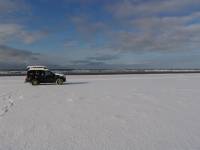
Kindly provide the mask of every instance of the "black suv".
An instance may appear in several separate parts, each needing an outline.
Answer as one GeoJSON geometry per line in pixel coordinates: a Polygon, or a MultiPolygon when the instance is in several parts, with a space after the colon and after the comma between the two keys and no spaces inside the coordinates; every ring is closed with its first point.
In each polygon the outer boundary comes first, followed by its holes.
{"type": "Polygon", "coordinates": [[[27,75],[25,81],[25,82],[29,82],[33,84],[31,85],[37,85],[41,83],[55,83],[59,85],[61,85],[66,81],[66,77],[64,75],[55,73],[52,72],[47,69],[37,68],[39,69],[36,68],[32,69],[31,69],[27,71],[27,75]]]}

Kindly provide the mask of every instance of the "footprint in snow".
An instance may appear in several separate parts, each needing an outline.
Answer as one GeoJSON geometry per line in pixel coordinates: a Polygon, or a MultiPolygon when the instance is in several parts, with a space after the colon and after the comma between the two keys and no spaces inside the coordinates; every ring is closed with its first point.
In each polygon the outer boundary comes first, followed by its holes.
{"type": "Polygon", "coordinates": [[[5,115],[6,112],[8,112],[8,106],[4,106],[1,110],[0,115],[1,116],[5,115]]]}
{"type": "Polygon", "coordinates": [[[73,100],[74,99],[70,98],[69,97],[68,102],[73,102],[73,100]]]}
{"type": "Polygon", "coordinates": [[[11,95],[9,95],[4,97],[3,98],[3,99],[6,103],[3,108],[1,108],[0,112],[0,116],[6,115],[4,114],[7,113],[9,110],[14,104],[14,100],[13,100],[11,95]]]}
{"type": "Polygon", "coordinates": [[[13,106],[14,104],[14,102],[11,98],[9,101],[10,106],[13,106]]]}
{"type": "Polygon", "coordinates": [[[24,99],[23,95],[19,96],[20,101],[21,100],[24,99]]]}

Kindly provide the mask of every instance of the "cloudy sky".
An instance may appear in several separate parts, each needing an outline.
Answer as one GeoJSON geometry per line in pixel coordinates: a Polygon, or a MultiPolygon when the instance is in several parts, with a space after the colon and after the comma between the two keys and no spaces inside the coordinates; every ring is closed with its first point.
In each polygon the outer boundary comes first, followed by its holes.
{"type": "Polygon", "coordinates": [[[23,67],[27,65],[42,64],[56,67],[81,68],[83,67],[88,68],[200,68],[200,0],[0,0],[0,68],[6,68],[23,67]]]}

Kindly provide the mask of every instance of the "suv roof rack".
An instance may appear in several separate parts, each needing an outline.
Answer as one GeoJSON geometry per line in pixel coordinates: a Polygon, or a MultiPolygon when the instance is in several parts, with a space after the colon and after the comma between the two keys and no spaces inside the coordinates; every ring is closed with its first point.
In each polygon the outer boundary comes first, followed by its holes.
{"type": "Polygon", "coordinates": [[[32,68],[28,69],[28,71],[48,71],[48,69],[44,68],[32,68]]]}
{"type": "Polygon", "coordinates": [[[42,70],[47,70],[49,69],[45,66],[27,66],[27,68],[25,69],[30,70],[39,70],[37,69],[42,70]]]}

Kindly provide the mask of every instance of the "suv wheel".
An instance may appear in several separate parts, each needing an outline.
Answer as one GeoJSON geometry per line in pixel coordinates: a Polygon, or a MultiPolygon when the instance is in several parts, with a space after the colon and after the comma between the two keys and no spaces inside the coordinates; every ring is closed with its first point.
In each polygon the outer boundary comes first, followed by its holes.
{"type": "Polygon", "coordinates": [[[34,80],[36,79],[32,80],[32,85],[38,85],[39,84],[38,80],[34,80]]]}
{"type": "Polygon", "coordinates": [[[63,84],[63,80],[59,78],[56,80],[56,84],[58,85],[62,85],[63,84]]]}

